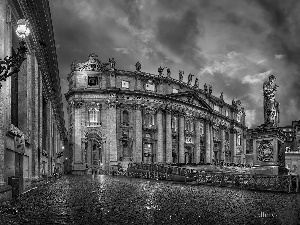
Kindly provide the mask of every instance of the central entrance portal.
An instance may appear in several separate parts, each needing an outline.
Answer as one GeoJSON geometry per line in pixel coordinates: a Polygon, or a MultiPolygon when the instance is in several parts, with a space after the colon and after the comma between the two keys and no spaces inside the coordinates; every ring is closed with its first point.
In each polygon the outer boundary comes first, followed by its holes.
{"type": "Polygon", "coordinates": [[[102,143],[95,139],[91,139],[87,141],[86,151],[86,155],[85,156],[87,165],[88,173],[92,173],[95,174],[99,173],[99,171],[103,166],[103,148],[102,143]]]}

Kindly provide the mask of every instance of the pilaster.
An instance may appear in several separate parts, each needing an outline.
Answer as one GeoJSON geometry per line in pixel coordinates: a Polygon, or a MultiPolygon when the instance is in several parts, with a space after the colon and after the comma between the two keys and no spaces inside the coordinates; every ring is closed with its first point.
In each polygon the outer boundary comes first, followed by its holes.
{"type": "Polygon", "coordinates": [[[138,105],[136,105],[135,110],[135,147],[133,150],[134,161],[137,162],[142,162],[142,147],[143,149],[142,142],[142,132],[143,134],[142,125],[142,114],[141,107],[138,105]]]}
{"type": "Polygon", "coordinates": [[[172,161],[172,135],[171,120],[172,116],[171,118],[171,113],[167,111],[166,116],[166,163],[171,163],[172,161]]]}
{"type": "Polygon", "coordinates": [[[157,162],[163,162],[164,158],[164,154],[163,137],[163,132],[162,117],[162,113],[160,109],[157,114],[157,146],[157,162]]]}
{"type": "Polygon", "coordinates": [[[211,158],[210,161],[211,159],[210,163],[212,163],[212,159],[215,159],[214,154],[214,150],[213,152],[214,147],[213,134],[213,127],[211,124],[209,128],[210,128],[210,154],[211,158]]]}
{"type": "Polygon", "coordinates": [[[38,80],[39,76],[39,71],[38,64],[36,58],[34,58],[34,71],[32,74],[32,89],[31,87],[33,99],[32,100],[32,110],[33,108],[32,115],[32,141],[33,163],[33,177],[38,178],[40,174],[39,173],[39,159],[38,150],[39,142],[38,144],[39,138],[39,110],[38,112],[39,108],[38,109],[39,104],[38,99],[39,101],[39,94],[38,90],[39,82],[38,80]]]}
{"type": "Polygon", "coordinates": [[[205,152],[206,159],[206,163],[210,163],[211,161],[211,141],[210,126],[209,121],[206,121],[205,126],[205,139],[206,143],[205,148],[206,154],[205,152]]]}
{"type": "Polygon", "coordinates": [[[195,129],[196,136],[195,141],[195,154],[194,163],[198,163],[200,162],[201,146],[200,147],[201,143],[201,139],[200,141],[201,136],[200,129],[200,123],[202,123],[198,120],[196,120],[195,129]]]}
{"type": "Polygon", "coordinates": [[[118,161],[117,154],[117,144],[116,127],[117,123],[116,110],[116,104],[114,103],[110,103],[112,104],[108,104],[107,109],[107,117],[106,122],[107,120],[107,134],[108,148],[106,152],[107,160],[106,164],[107,162],[110,166],[110,162],[116,162],[118,161]]]}
{"type": "MultiPolygon", "coordinates": [[[[73,157],[74,164],[81,164],[82,162],[81,142],[81,107],[84,107],[78,104],[74,111],[74,120],[75,118],[74,127],[74,134],[75,138],[74,147],[74,159],[73,157]]],[[[77,169],[75,168],[74,168],[75,170],[77,169]]]]}
{"type": "Polygon", "coordinates": [[[220,148],[221,152],[221,157],[220,159],[224,161],[225,161],[225,131],[222,127],[221,129],[221,150],[220,148]]]}
{"type": "Polygon", "coordinates": [[[233,148],[232,157],[233,155],[232,160],[232,161],[236,162],[236,143],[237,135],[235,131],[232,133],[232,150],[233,148]]]}
{"type": "Polygon", "coordinates": [[[179,163],[184,163],[185,156],[184,153],[184,141],[185,143],[184,137],[185,139],[184,134],[184,116],[182,115],[180,115],[179,124],[179,163]]]}

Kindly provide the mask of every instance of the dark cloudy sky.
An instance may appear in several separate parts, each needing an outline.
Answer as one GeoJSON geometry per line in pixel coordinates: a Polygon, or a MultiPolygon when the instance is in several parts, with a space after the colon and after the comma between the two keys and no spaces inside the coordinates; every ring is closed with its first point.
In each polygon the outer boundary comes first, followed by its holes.
{"type": "MultiPolygon", "coordinates": [[[[280,102],[281,118],[280,126],[288,125],[294,120],[300,120],[300,0],[163,0],[49,0],[51,9],[62,89],[62,95],[68,91],[67,75],[70,71],[70,65],[72,61],[83,62],[87,60],[90,53],[96,53],[102,62],[108,62],[109,58],[114,57],[116,61],[116,68],[124,70],[135,70],[134,64],[139,60],[142,65],[142,71],[157,74],[157,67],[164,66],[171,68],[172,77],[178,79],[178,70],[185,70],[184,81],[187,81],[187,73],[195,74],[193,80],[198,76],[201,89],[205,83],[212,85],[214,95],[219,96],[223,91],[225,101],[231,103],[232,99],[240,99],[246,110],[246,119],[248,127],[254,127],[263,123],[263,108],[262,83],[273,73],[277,78],[276,82],[279,86],[275,99],[280,102]]],[[[65,109],[66,102],[63,95],[65,109]]]]}

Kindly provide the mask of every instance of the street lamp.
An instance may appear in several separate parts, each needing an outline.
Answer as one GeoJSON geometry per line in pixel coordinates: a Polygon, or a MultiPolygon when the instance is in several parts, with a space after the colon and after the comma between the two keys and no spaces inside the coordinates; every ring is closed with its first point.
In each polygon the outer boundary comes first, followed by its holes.
{"type": "MultiPolygon", "coordinates": [[[[18,26],[16,32],[17,36],[21,38],[21,41],[19,42],[20,46],[17,53],[12,52],[12,56],[8,57],[7,55],[2,61],[0,58],[0,81],[6,81],[6,77],[7,78],[14,74],[19,72],[20,71],[20,67],[25,59],[25,56],[27,51],[25,40],[24,42],[25,37],[29,35],[30,31],[28,27],[28,21],[24,19],[21,19],[17,21],[18,26]]],[[[0,82],[0,90],[2,86],[0,82]]]]}

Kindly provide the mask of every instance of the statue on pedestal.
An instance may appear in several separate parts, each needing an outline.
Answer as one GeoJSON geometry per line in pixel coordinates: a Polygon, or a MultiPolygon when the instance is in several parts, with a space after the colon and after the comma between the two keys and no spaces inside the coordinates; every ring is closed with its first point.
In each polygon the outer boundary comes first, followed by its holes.
{"type": "Polygon", "coordinates": [[[171,76],[171,72],[169,67],[167,70],[167,77],[170,78],[171,76]]]}
{"type": "Polygon", "coordinates": [[[195,80],[195,82],[194,87],[197,88],[199,88],[199,81],[197,77],[195,80]]]}
{"type": "Polygon", "coordinates": [[[193,76],[195,76],[190,73],[188,76],[188,85],[191,85],[192,79],[193,76]]]}
{"type": "Polygon", "coordinates": [[[109,58],[110,67],[111,69],[115,69],[115,65],[116,63],[113,57],[112,59],[109,58]]]}
{"type": "Polygon", "coordinates": [[[179,81],[182,82],[183,81],[183,77],[184,71],[179,70],[179,81]]]}
{"type": "Polygon", "coordinates": [[[277,87],[278,87],[275,83],[276,78],[275,77],[274,75],[270,75],[269,78],[269,80],[264,82],[263,85],[264,105],[264,123],[265,125],[269,125],[276,128],[279,122],[279,104],[275,99],[275,92],[277,91],[277,87]]]}
{"type": "Polygon", "coordinates": [[[136,71],[140,72],[141,70],[141,63],[139,61],[135,64],[136,70],[136,71]]]}
{"type": "Polygon", "coordinates": [[[209,85],[209,94],[212,94],[212,87],[213,86],[209,85]]]}
{"type": "Polygon", "coordinates": [[[159,76],[162,76],[163,71],[165,67],[163,68],[160,66],[158,69],[159,76]]]}
{"type": "Polygon", "coordinates": [[[204,91],[207,92],[208,91],[206,82],[204,85],[204,91]]]}

